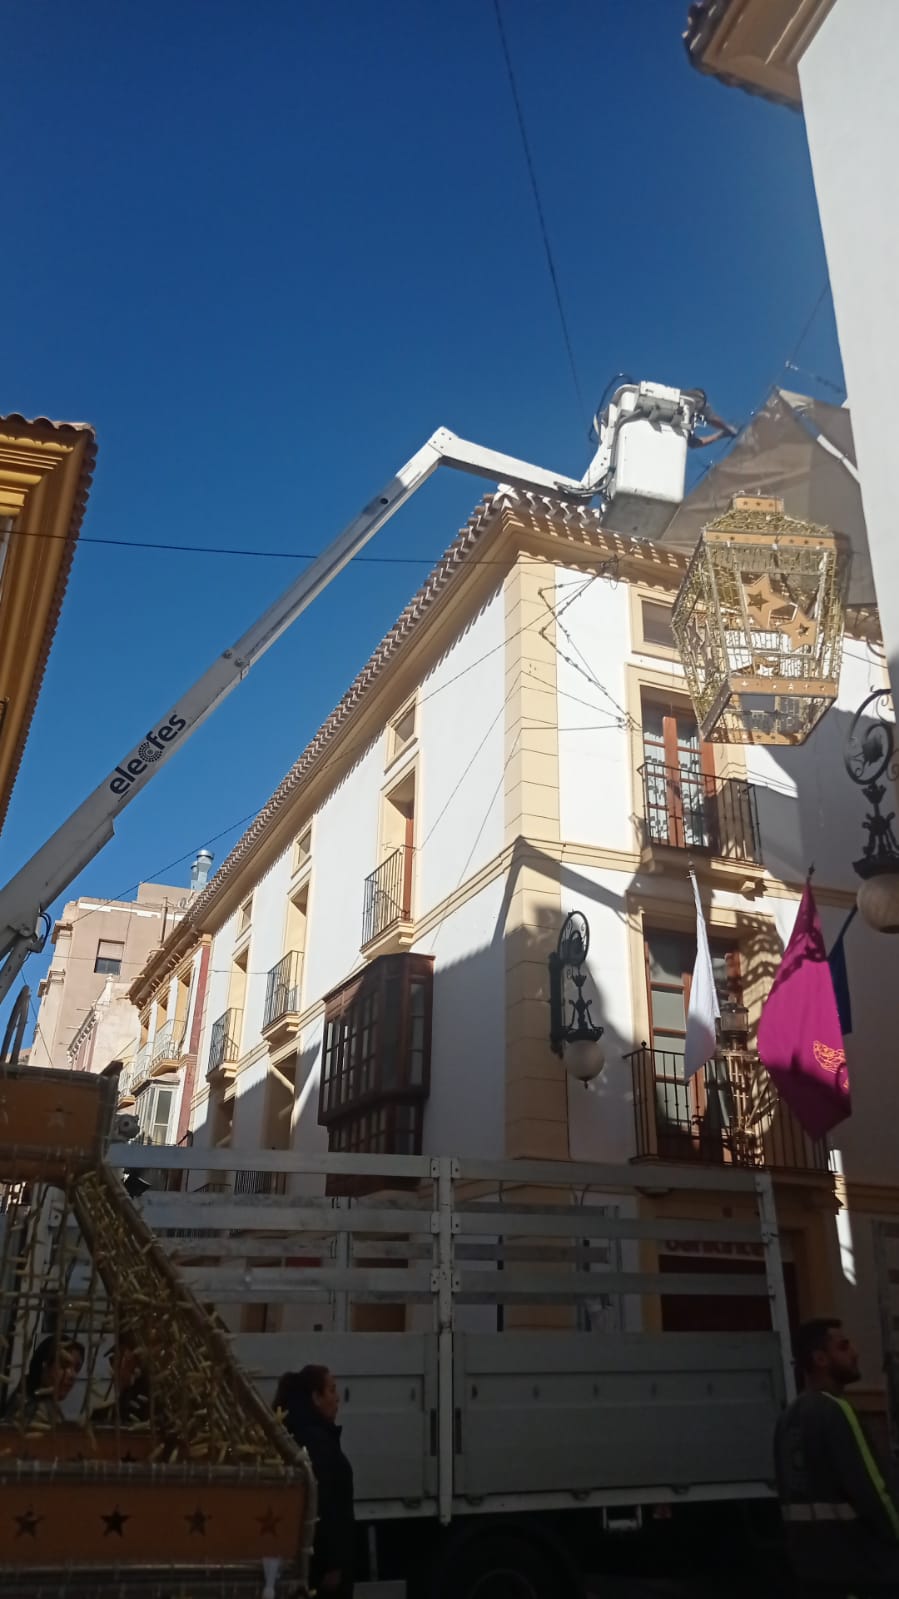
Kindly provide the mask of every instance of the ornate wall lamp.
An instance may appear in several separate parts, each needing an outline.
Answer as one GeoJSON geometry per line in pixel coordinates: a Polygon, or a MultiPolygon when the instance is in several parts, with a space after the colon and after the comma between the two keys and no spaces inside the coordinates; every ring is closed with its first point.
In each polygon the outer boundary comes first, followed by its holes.
{"type": "Polygon", "coordinates": [[[895,748],[895,723],[887,717],[894,707],[889,691],[876,690],[860,705],[850,726],[844,753],[844,762],[849,776],[862,790],[871,810],[862,823],[867,835],[862,855],[852,865],[862,880],[857,897],[858,908],[864,920],[877,931],[899,934],[899,845],[893,829],[895,809],[884,813],[882,808],[899,773],[899,761],[895,748]],[[872,706],[877,708],[866,716],[872,706]]]}
{"type": "Polygon", "coordinates": [[[583,991],[588,975],[583,969],[589,946],[589,926],[585,916],[576,912],[568,916],[563,925],[556,950],[549,957],[550,989],[550,1039],[552,1050],[562,1058],[567,1071],[585,1085],[598,1076],[606,1062],[600,1041],[605,1028],[594,1023],[590,1011],[590,1001],[584,998],[583,991]],[[566,997],[566,978],[574,985],[575,993],[566,997]],[[570,1018],[566,1021],[566,1007],[570,1007],[570,1018]]]}

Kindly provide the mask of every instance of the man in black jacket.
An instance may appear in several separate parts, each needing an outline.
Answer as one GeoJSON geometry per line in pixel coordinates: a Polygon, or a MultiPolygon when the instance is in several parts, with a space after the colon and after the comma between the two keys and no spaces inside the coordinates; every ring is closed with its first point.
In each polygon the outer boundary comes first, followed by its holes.
{"type": "Polygon", "coordinates": [[[274,1403],[286,1429],[309,1454],[318,1489],[318,1516],[310,1572],[310,1588],[333,1599],[352,1599],[355,1532],[353,1470],[341,1447],[341,1430],[336,1423],[340,1401],[335,1377],[325,1366],[305,1366],[301,1371],[285,1373],[279,1381],[274,1403]]]}
{"type": "Polygon", "coordinates": [[[778,1489],[792,1564],[806,1595],[828,1599],[899,1595],[899,1513],[856,1413],[845,1396],[845,1389],[860,1378],[857,1352],[837,1319],[821,1319],[805,1323],[797,1336],[796,1359],[804,1389],[779,1420],[775,1442],[778,1489]]]}

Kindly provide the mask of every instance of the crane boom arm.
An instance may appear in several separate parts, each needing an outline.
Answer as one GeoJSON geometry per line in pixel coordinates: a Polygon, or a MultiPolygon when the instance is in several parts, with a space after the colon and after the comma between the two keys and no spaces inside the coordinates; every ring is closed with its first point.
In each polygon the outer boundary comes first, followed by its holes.
{"type": "Polygon", "coordinates": [[[29,953],[43,946],[36,930],[42,914],[113,836],[117,817],[295,620],[441,465],[516,487],[588,499],[597,492],[596,460],[580,482],[461,439],[446,429],[439,429],[275,602],[206,672],[112,769],[93,792],[0,891],[0,1002],[5,997],[29,953]]]}

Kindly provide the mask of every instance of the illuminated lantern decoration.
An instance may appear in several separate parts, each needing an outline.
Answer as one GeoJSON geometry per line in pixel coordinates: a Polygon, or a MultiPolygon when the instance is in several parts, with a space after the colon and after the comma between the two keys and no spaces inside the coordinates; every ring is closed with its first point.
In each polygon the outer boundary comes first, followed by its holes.
{"type": "Polygon", "coordinates": [[[731,510],[704,528],[675,602],[672,624],[702,737],[708,741],[750,744],[801,744],[837,696],[843,638],[843,597],[849,564],[829,529],[785,516],[781,499],[736,495],[731,510]]]}

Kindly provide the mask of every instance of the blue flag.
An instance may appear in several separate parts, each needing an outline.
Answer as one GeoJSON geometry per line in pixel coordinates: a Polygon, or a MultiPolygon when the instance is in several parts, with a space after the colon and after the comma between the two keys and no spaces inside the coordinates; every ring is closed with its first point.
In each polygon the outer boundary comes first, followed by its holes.
{"type": "Polygon", "coordinates": [[[844,942],[845,936],[857,912],[857,906],[853,908],[842,927],[828,957],[832,981],[843,1037],[852,1034],[852,1009],[844,942]]]}

